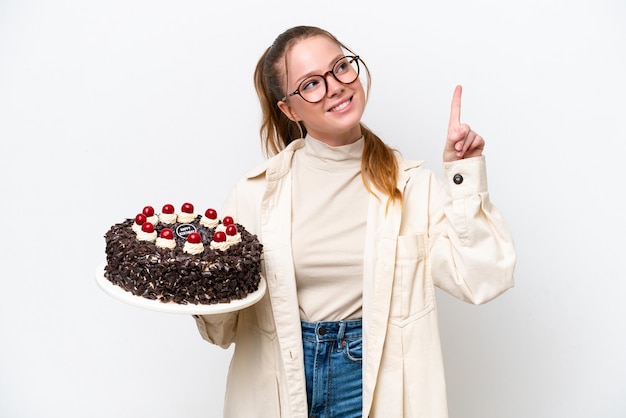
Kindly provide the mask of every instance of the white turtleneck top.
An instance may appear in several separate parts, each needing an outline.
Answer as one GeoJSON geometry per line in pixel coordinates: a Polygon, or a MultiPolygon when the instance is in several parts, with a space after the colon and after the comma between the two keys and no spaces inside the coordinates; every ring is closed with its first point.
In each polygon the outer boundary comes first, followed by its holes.
{"type": "Polygon", "coordinates": [[[332,147],[307,135],[304,147],[294,153],[292,169],[293,182],[292,199],[293,222],[292,227],[292,242],[294,263],[301,319],[309,322],[358,318],[362,317],[363,257],[368,201],[368,194],[361,177],[361,160],[364,143],[363,138],[349,145],[332,147]]]}

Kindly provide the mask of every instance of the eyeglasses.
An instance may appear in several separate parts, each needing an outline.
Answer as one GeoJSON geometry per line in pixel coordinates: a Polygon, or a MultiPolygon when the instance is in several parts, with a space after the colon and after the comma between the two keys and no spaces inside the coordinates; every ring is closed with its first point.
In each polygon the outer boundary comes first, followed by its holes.
{"type": "Polygon", "coordinates": [[[344,56],[337,60],[333,65],[332,70],[328,71],[322,75],[314,75],[307,78],[301,82],[297,90],[280,99],[285,102],[288,98],[298,94],[301,98],[310,103],[318,103],[324,98],[328,90],[327,77],[330,73],[339,82],[343,84],[351,84],[359,77],[359,56],[344,56]]]}

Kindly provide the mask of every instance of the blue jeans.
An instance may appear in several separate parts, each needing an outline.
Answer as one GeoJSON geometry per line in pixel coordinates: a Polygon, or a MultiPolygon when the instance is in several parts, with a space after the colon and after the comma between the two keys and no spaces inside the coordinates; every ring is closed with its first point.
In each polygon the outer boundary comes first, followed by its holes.
{"type": "Polygon", "coordinates": [[[313,323],[302,321],[302,333],[304,353],[304,359],[309,417],[314,418],[360,418],[362,413],[362,334],[361,319],[341,321],[328,321],[313,323]]]}

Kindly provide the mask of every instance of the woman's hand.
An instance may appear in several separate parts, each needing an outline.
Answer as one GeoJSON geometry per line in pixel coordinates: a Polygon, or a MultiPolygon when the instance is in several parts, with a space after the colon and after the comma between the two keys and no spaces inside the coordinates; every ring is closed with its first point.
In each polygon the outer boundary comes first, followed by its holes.
{"type": "Polygon", "coordinates": [[[448,162],[482,155],[484,147],[484,139],[475,132],[470,129],[469,125],[460,123],[461,98],[462,92],[462,86],[458,85],[455,89],[452,100],[447,140],[444,148],[443,157],[443,162],[448,162]]]}

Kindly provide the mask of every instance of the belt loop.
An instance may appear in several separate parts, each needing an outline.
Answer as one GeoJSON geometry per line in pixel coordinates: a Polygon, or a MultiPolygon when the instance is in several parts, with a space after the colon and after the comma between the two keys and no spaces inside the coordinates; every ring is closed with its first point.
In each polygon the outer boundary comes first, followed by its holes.
{"type": "Polygon", "coordinates": [[[340,320],[339,323],[339,329],[337,335],[337,341],[341,347],[341,342],[343,339],[345,334],[346,328],[346,322],[342,320],[340,320]]]}

